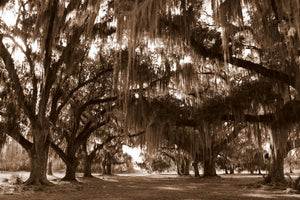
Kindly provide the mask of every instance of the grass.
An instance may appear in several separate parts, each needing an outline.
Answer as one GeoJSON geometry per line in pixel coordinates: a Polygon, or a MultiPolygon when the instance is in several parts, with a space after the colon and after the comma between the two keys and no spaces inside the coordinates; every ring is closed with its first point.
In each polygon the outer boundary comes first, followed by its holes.
{"type": "MultiPolygon", "coordinates": [[[[244,175],[221,175],[221,177],[209,178],[178,177],[177,175],[173,174],[158,175],[136,174],[126,174],[110,176],[104,176],[96,175],[95,178],[83,178],[79,176],[80,183],[73,183],[58,181],[62,174],[55,174],[59,177],[48,177],[55,185],[42,187],[34,186],[27,186],[13,185],[8,182],[1,182],[1,177],[8,177],[6,173],[0,173],[0,200],[31,200],[38,199],[42,200],[46,199],[53,200],[79,200],[83,199],[96,200],[136,200],[164,199],[203,200],[247,200],[276,199],[285,200],[300,199],[300,194],[289,194],[289,190],[277,189],[257,184],[263,178],[260,176],[244,175]]],[[[25,178],[29,175],[23,172],[20,177],[25,178]]]]}

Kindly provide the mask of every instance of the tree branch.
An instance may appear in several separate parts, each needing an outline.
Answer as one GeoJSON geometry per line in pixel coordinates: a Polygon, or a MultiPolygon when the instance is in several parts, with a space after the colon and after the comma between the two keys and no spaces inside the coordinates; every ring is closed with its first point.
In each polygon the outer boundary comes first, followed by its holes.
{"type": "Polygon", "coordinates": [[[34,114],[33,109],[30,105],[23,92],[23,89],[21,85],[20,80],[17,74],[15,67],[14,62],[10,54],[4,45],[2,40],[3,38],[1,34],[0,36],[0,55],[4,62],[5,63],[5,67],[9,74],[9,76],[13,84],[12,85],[15,91],[15,93],[17,97],[18,103],[20,106],[24,111],[28,118],[32,121],[34,121],[36,117],[35,116],[35,112],[34,114]]]}
{"type": "MultiPolygon", "coordinates": [[[[230,56],[227,62],[238,67],[239,67],[250,70],[262,75],[271,79],[280,81],[289,85],[290,85],[295,88],[295,78],[294,76],[290,76],[282,72],[276,70],[270,69],[273,68],[275,69],[279,67],[277,66],[271,66],[267,67],[261,64],[253,63],[253,62],[234,57],[230,56]]],[[[190,36],[189,43],[190,45],[199,56],[208,58],[212,59],[216,59],[222,62],[224,62],[224,54],[221,52],[215,52],[208,48],[203,44],[195,39],[199,37],[196,32],[190,36]]],[[[174,32],[176,32],[181,33],[182,31],[180,26],[169,20],[162,18],[160,20],[163,25],[167,27],[166,28],[170,29],[174,32]]],[[[239,29],[238,27],[237,30],[239,29]]]]}
{"type": "MultiPolygon", "coordinates": [[[[275,80],[285,83],[292,86],[293,87],[295,87],[295,77],[291,77],[286,74],[276,70],[270,69],[274,67],[272,66],[269,67],[271,68],[267,68],[260,64],[254,63],[253,62],[234,57],[231,56],[228,60],[227,62],[238,67],[239,67],[250,70],[269,78],[275,80]]],[[[196,36],[192,36],[190,39],[190,43],[191,47],[195,50],[195,52],[201,56],[206,57],[212,59],[216,59],[222,62],[224,62],[224,55],[221,53],[217,53],[212,51],[206,47],[195,40],[196,36]]]]}
{"type": "MultiPolygon", "coordinates": [[[[51,110],[50,117],[51,121],[56,121],[57,117],[58,116],[60,112],[70,99],[71,99],[75,92],[76,92],[80,89],[87,85],[87,84],[91,83],[95,81],[100,77],[105,74],[114,70],[110,69],[105,69],[103,70],[102,70],[95,75],[95,77],[89,79],[79,84],[74,88],[67,94],[66,94],[64,99],[62,103],[61,103],[57,109],[55,109],[53,108],[57,106],[55,105],[56,106],[52,105],[53,110],[52,108],[51,110]]],[[[59,95],[59,96],[60,97],[62,94],[59,95]]]]}
{"type": "Polygon", "coordinates": [[[22,135],[21,134],[18,130],[14,129],[15,130],[9,130],[7,129],[5,124],[0,122],[0,129],[5,133],[11,137],[17,142],[27,151],[29,151],[32,147],[33,144],[22,135]]]}
{"type": "Polygon", "coordinates": [[[74,148],[77,149],[78,149],[83,142],[85,142],[90,135],[99,128],[103,126],[109,122],[107,120],[105,121],[100,122],[93,126],[88,129],[86,129],[80,132],[76,138],[74,144],[74,148]]]}
{"type": "Polygon", "coordinates": [[[65,163],[68,163],[69,161],[68,157],[60,147],[52,142],[50,144],[52,149],[54,150],[65,163]]]}
{"type": "Polygon", "coordinates": [[[236,138],[238,137],[238,133],[243,129],[246,127],[244,126],[245,127],[240,126],[239,127],[235,127],[234,130],[223,140],[219,142],[221,143],[215,144],[213,150],[214,148],[215,152],[220,152],[225,146],[236,138]]]}
{"type": "Polygon", "coordinates": [[[79,113],[82,113],[88,106],[98,104],[105,103],[117,100],[118,98],[118,96],[113,96],[115,97],[110,97],[98,99],[93,99],[88,101],[82,105],[79,109],[79,113]]]}
{"type": "Polygon", "coordinates": [[[112,139],[116,138],[116,136],[109,136],[102,144],[98,144],[94,150],[89,154],[91,155],[88,155],[88,159],[94,159],[95,156],[97,151],[102,149],[103,148],[105,144],[109,143],[112,139]]]}
{"type": "MultiPolygon", "coordinates": [[[[43,66],[44,64],[45,82],[42,84],[44,85],[41,89],[41,98],[39,106],[39,116],[44,116],[44,115],[46,111],[47,103],[49,99],[50,92],[52,85],[54,82],[56,73],[55,70],[54,70],[50,68],[52,59],[51,60],[52,52],[53,32],[55,18],[56,18],[58,4],[58,0],[54,0],[51,6],[50,7],[50,11],[49,11],[51,14],[49,22],[47,29],[47,33],[45,41],[45,48],[44,46],[45,52],[44,59],[43,66]]],[[[48,3],[51,4],[52,0],[48,3]]]]}
{"type": "Polygon", "coordinates": [[[145,132],[144,130],[143,130],[139,132],[134,134],[128,135],[129,138],[140,136],[146,133],[145,132]]]}
{"type": "Polygon", "coordinates": [[[168,157],[173,161],[176,163],[176,161],[175,157],[163,151],[162,154],[168,157]]]}
{"type": "MultiPolygon", "coordinates": [[[[276,118],[275,114],[256,115],[251,115],[247,114],[242,116],[242,119],[238,119],[239,121],[244,122],[255,123],[259,122],[264,123],[270,123],[274,122],[276,118]]],[[[192,119],[191,120],[187,119],[183,119],[181,118],[176,121],[176,125],[178,126],[182,126],[195,127],[199,126],[200,122],[196,120],[192,119]]],[[[224,121],[235,121],[237,120],[235,116],[233,115],[223,115],[221,119],[219,120],[224,121]]],[[[217,118],[216,120],[218,120],[217,118]]]]}

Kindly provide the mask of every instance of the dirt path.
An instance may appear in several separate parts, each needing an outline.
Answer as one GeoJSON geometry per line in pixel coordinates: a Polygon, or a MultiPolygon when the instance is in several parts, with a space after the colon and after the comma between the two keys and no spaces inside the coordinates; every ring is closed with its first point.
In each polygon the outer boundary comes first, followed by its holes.
{"type": "Polygon", "coordinates": [[[55,186],[41,187],[27,187],[20,189],[12,195],[8,195],[0,194],[0,200],[46,200],[84,200],[102,200],[157,200],[161,199],[166,200],[176,199],[193,200],[239,200],[278,199],[285,200],[300,199],[300,194],[288,194],[284,191],[267,188],[250,188],[246,185],[259,181],[261,178],[250,176],[222,176],[222,178],[204,178],[178,177],[175,175],[150,175],[145,176],[129,175],[120,175],[116,176],[97,176],[97,178],[84,179],[80,179],[81,183],[71,184],[67,182],[56,182],[55,186]]]}

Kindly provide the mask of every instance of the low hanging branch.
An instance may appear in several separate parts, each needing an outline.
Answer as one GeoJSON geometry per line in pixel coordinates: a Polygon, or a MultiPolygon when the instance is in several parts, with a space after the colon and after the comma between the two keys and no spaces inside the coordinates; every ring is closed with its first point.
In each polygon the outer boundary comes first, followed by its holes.
{"type": "Polygon", "coordinates": [[[80,132],[80,134],[76,137],[75,142],[75,149],[77,149],[92,133],[101,127],[108,123],[108,120],[100,122],[93,126],[92,126],[88,129],[86,129],[80,132]]]}
{"type": "MultiPolygon", "coordinates": [[[[269,78],[275,80],[285,83],[295,88],[296,84],[294,76],[290,76],[282,72],[272,69],[277,69],[278,67],[280,68],[281,66],[269,66],[267,67],[261,64],[259,64],[246,60],[230,56],[227,61],[227,63],[229,63],[238,67],[253,71],[264,76],[269,78]]],[[[209,58],[213,60],[215,59],[224,62],[224,54],[221,52],[217,52],[213,51],[205,46],[201,41],[197,41],[197,37],[198,39],[199,37],[197,34],[192,32],[190,37],[189,40],[189,44],[195,52],[196,53],[201,57],[209,58]]],[[[164,18],[160,19],[161,24],[168,28],[169,29],[174,33],[179,33],[178,34],[182,32],[181,27],[173,22],[164,18]]],[[[221,38],[216,38],[216,42],[219,39],[221,38]]]]}
{"type": "Polygon", "coordinates": [[[16,130],[9,130],[7,129],[7,125],[3,123],[0,123],[0,128],[2,133],[5,134],[9,135],[11,137],[16,141],[25,149],[27,150],[25,151],[30,151],[30,148],[31,150],[33,144],[29,141],[23,136],[22,136],[20,132],[16,130]]]}
{"type": "Polygon", "coordinates": [[[69,161],[68,157],[62,149],[57,145],[53,142],[50,143],[52,149],[54,150],[65,163],[68,163],[69,161]]]}
{"type": "MultiPolygon", "coordinates": [[[[228,58],[227,62],[238,67],[239,67],[253,71],[264,76],[278,81],[283,82],[294,87],[296,86],[295,81],[295,77],[288,76],[288,75],[282,72],[275,70],[270,69],[273,68],[277,69],[277,66],[269,66],[268,68],[260,64],[254,63],[250,61],[234,57],[233,58],[232,56],[228,58]]],[[[196,53],[203,57],[206,57],[212,59],[216,59],[222,62],[224,62],[224,54],[211,51],[210,49],[206,47],[201,43],[196,40],[197,36],[196,35],[192,35],[190,39],[190,43],[191,47],[195,50],[196,53]]]]}
{"type": "Polygon", "coordinates": [[[93,159],[95,156],[97,151],[102,149],[104,146],[105,145],[107,144],[115,138],[118,136],[109,136],[103,143],[99,144],[97,144],[97,145],[89,155],[87,155],[88,157],[88,159],[93,159]]]}

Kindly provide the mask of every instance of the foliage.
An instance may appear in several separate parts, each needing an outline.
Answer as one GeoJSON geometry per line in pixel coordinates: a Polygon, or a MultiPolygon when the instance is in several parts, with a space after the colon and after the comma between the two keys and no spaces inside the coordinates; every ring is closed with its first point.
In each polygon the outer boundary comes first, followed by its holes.
{"type": "Polygon", "coordinates": [[[1,156],[0,163],[0,170],[7,171],[26,171],[30,170],[30,164],[28,155],[26,151],[16,142],[10,138],[8,138],[1,151],[0,158],[1,156]]]}
{"type": "Polygon", "coordinates": [[[175,166],[173,165],[175,164],[171,158],[160,152],[156,152],[158,153],[148,154],[150,153],[144,154],[143,155],[143,162],[137,164],[141,169],[145,169],[148,173],[159,172],[157,173],[162,173],[169,170],[174,169],[175,166]]]}
{"type": "MultiPolygon", "coordinates": [[[[74,178],[78,150],[93,133],[94,138],[111,135],[112,131],[98,132],[97,129],[108,124],[111,118],[117,119],[115,124],[122,137],[103,149],[102,158],[110,169],[112,162],[118,162],[118,156],[126,133],[143,130],[145,134],[140,141],[147,146],[147,150],[152,153],[163,147],[170,148],[176,146],[195,160],[212,161],[244,127],[248,127],[248,140],[253,136],[260,147],[264,135],[269,135],[274,166],[270,172],[276,178],[277,165],[283,165],[282,160],[291,148],[290,142],[299,135],[294,132],[300,119],[298,115],[300,108],[299,97],[300,87],[299,76],[300,6],[298,1],[286,1],[282,0],[268,1],[215,0],[207,1],[184,0],[162,1],[146,0],[84,1],[2,1],[0,5],[1,10],[7,9],[13,12],[17,19],[14,25],[9,25],[4,18],[0,17],[0,111],[0,145],[4,140],[4,135],[8,134],[21,144],[29,154],[30,158],[38,162],[32,162],[29,183],[47,184],[45,169],[50,144],[67,164],[67,171],[72,165],[74,178]],[[118,116],[111,110],[116,107],[123,107],[124,114],[118,116]],[[212,10],[212,16],[206,13],[210,2],[212,10]],[[23,56],[18,58],[18,53],[23,56]]],[[[253,144],[243,141],[246,147],[242,151],[241,165],[245,168],[251,169],[260,164],[259,155],[260,151],[253,144]]],[[[155,159],[155,164],[151,167],[164,167],[162,160],[155,159]]],[[[285,179],[282,172],[279,179],[285,179]]]]}

